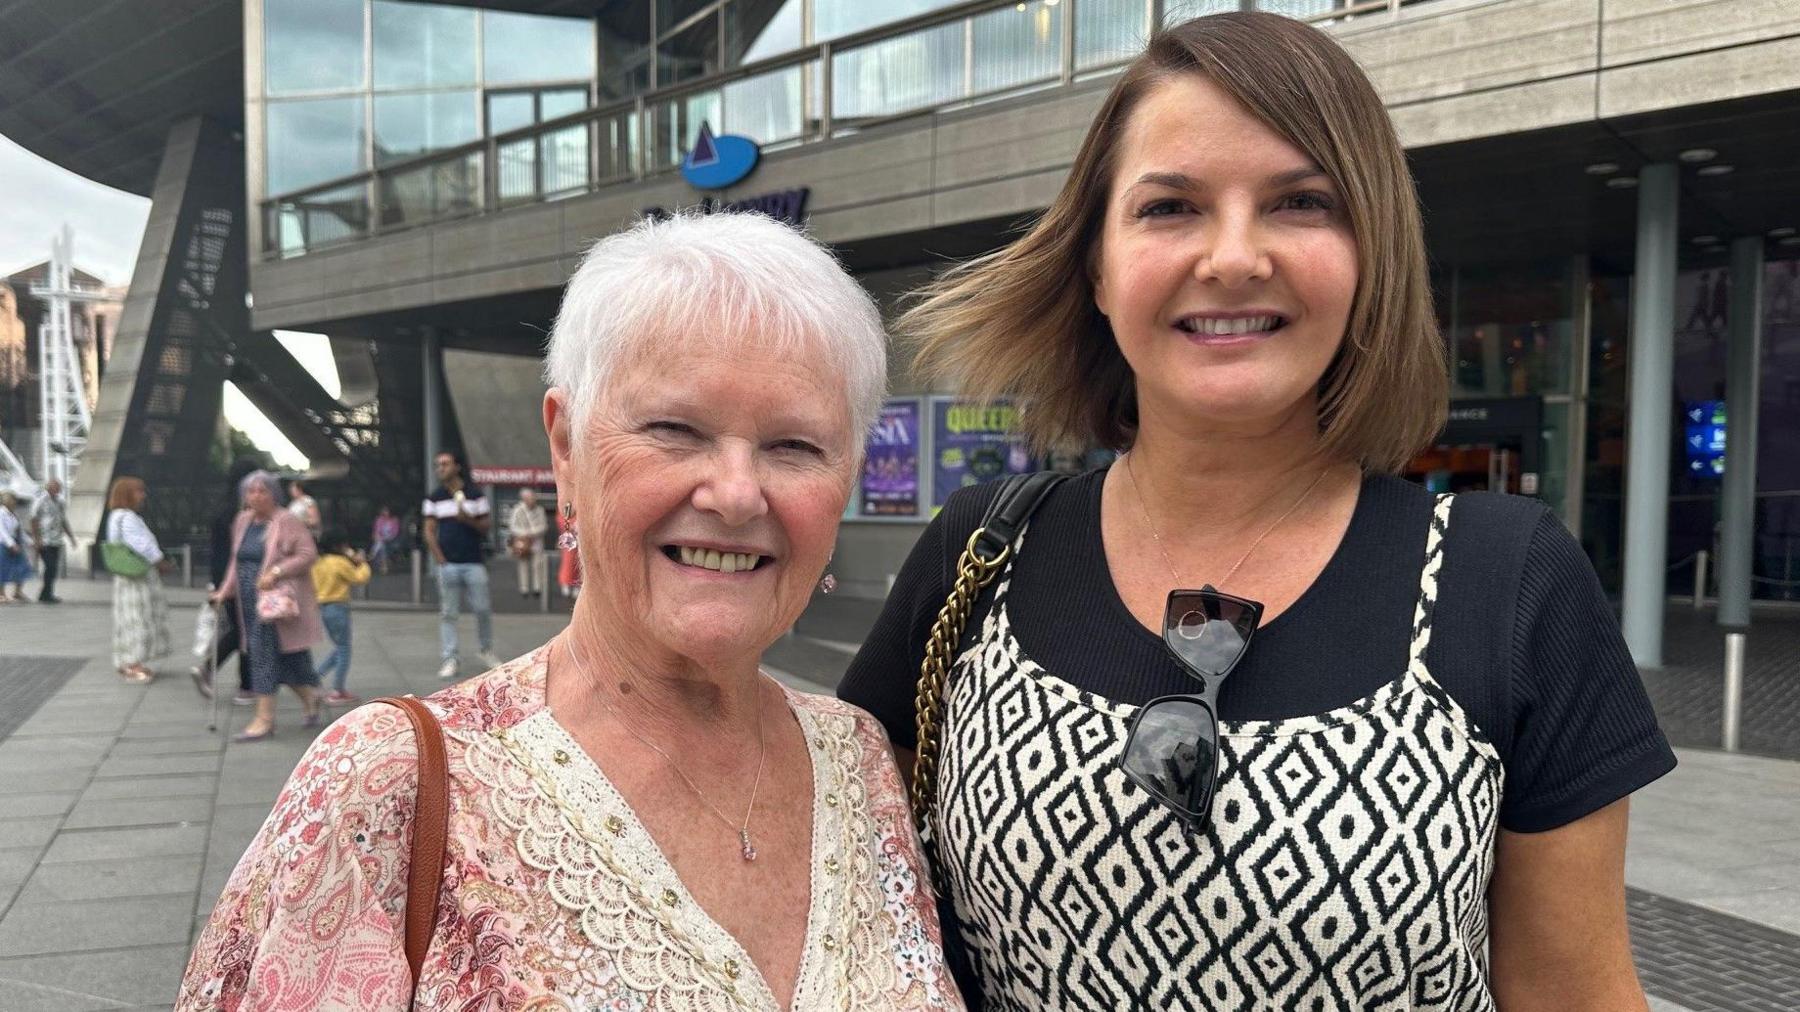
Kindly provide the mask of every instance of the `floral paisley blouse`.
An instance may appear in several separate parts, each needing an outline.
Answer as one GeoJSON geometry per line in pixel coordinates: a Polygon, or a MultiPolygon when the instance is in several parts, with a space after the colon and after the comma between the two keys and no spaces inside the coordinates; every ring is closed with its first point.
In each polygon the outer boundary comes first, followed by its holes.
{"type": "MultiPolygon", "coordinates": [[[[699,907],[623,798],[545,707],[546,648],[426,699],[445,729],[450,771],[449,836],[437,923],[413,1007],[422,1009],[695,1012],[778,1009],[769,988],[740,945],[699,907]]],[[[190,958],[177,1009],[396,1010],[408,1008],[413,986],[403,952],[406,867],[416,789],[415,741],[406,716],[396,707],[372,704],[328,727],[303,757],[231,878],[190,958]]],[[[805,946],[792,1010],[960,1010],[963,1006],[944,963],[931,888],[884,732],[867,713],[832,699],[789,691],[787,699],[807,741],[814,774],[811,899],[805,946]]]]}

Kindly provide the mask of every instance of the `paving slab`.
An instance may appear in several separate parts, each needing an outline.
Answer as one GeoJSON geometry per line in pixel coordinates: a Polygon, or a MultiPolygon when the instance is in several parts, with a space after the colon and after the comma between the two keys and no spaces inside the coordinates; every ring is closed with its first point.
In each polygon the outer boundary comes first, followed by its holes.
{"type": "Polygon", "coordinates": [[[15,901],[0,923],[0,957],[62,954],[150,945],[181,946],[189,945],[193,910],[191,894],[166,896],[31,903],[15,901]]]}
{"type": "Polygon", "coordinates": [[[203,857],[198,853],[186,855],[142,856],[67,863],[46,863],[38,865],[15,898],[19,904],[176,895],[191,897],[199,880],[203,857]]]}
{"type": "Polygon", "coordinates": [[[218,777],[215,773],[151,776],[94,781],[86,786],[80,795],[81,801],[135,798],[212,797],[217,791],[218,777]]]}
{"type": "Polygon", "coordinates": [[[97,779],[188,773],[206,773],[216,771],[219,766],[219,756],[210,754],[195,755],[175,755],[110,757],[100,765],[95,775],[97,779]]]}
{"type": "Polygon", "coordinates": [[[111,829],[75,830],[59,833],[42,859],[46,863],[101,860],[136,856],[147,857],[203,853],[208,827],[204,824],[111,829]]]}
{"type": "Polygon", "coordinates": [[[70,810],[81,795],[77,790],[8,795],[0,800],[0,817],[10,818],[15,817],[64,815],[70,810]]]}
{"type": "Polygon", "coordinates": [[[0,848],[22,848],[29,847],[42,848],[54,837],[62,821],[61,816],[40,816],[24,818],[0,818],[0,848]]]}
{"type": "Polygon", "coordinates": [[[204,797],[183,798],[136,798],[109,800],[84,800],[69,813],[63,825],[68,829],[110,828],[204,822],[212,818],[212,802],[204,797]]]}
{"type": "MultiPolygon", "coordinates": [[[[0,960],[0,980],[53,988],[70,995],[86,995],[108,1004],[45,1007],[106,1008],[170,1007],[178,990],[181,971],[185,966],[188,945],[184,943],[131,948],[91,955],[46,955],[0,960]]],[[[0,1006],[11,1010],[14,1006],[0,1002],[0,1006]]]]}

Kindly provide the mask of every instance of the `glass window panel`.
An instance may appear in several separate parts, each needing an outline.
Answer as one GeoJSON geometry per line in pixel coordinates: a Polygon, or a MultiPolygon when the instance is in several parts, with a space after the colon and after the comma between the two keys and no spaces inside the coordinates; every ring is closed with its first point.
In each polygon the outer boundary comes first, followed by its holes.
{"type": "Polygon", "coordinates": [[[267,105],[266,172],[267,192],[275,196],[365,169],[363,97],[272,102],[267,105]]]}
{"type": "Polygon", "coordinates": [[[557,89],[540,92],[539,121],[547,121],[577,112],[588,107],[588,92],[584,89],[557,89]]]}
{"type": "Polygon", "coordinates": [[[803,66],[797,65],[728,84],[723,87],[723,127],[732,133],[748,136],[763,144],[795,138],[802,135],[811,119],[803,105],[803,66]]]}
{"type": "Polygon", "coordinates": [[[545,134],[539,141],[539,155],[541,167],[540,192],[549,198],[585,190],[588,186],[590,166],[589,149],[589,124],[579,123],[545,134]]]}
{"type": "Polygon", "coordinates": [[[476,10],[463,8],[379,0],[373,4],[374,85],[376,89],[470,85],[476,83],[476,10]]]}
{"type": "Polygon", "coordinates": [[[270,95],[359,88],[364,85],[363,0],[264,0],[265,49],[264,60],[265,92],[270,95]]]}
{"type": "Polygon", "coordinates": [[[1457,395],[1505,397],[1569,392],[1573,327],[1568,277],[1561,264],[1545,263],[1490,269],[1460,269],[1456,280],[1455,321],[1449,332],[1453,386],[1457,395]]]}
{"type": "Polygon", "coordinates": [[[655,134],[653,146],[650,151],[651,169],[667,168],[680,164],[696,138],[701,123],[721,124],[722,101],[719,91],[709,90],[666,100],[652,107],[655,134]]]}
{"type": "Polygon", "coordinates": [[[623,38],[608,32],[603,25],[600,30],[600,64],[599,79],[600,97],[603,102],[627,98],[649,90],[652,49],[642,40],[623,38]]]}
{"type": "Polygon", "coordinates": [[[972,94],[986,94],[1059,76],[1060,36],[1063,5],[1051,5],[1038,0],[1011,8],[1003,8],[972,19],[972,94]]]}
{"type": "Polygon", "coordinates": [[[1163,11],[1163,25],[1168,26],[1177,24],[1208,14],[1240,10],[1239,0],[1164,0],[1163,11]]]}
{"type": "Polygon", "coordinates": [[[1075,53],[1077,69],[1084,69],[1106,65],[1131,59],[1143,50],[1147,37],[1146,5],[1140,0],[1080,0],[1075,9],[1075,53]]]}
{"type": "Polygon", "coordinates": [[[273,208],[274,222],[271,236],[267,241],[285,257],[302,253],[308,249],[355,237],[367,230],[366,190],[358,184],[325,192],[310,194],[299,200],[279,201],[273,208]]]}
{"type": "Polygon", "coordinates": [[[722,69],[719,47],[719,23],[716,15],[711,15],[658,44],[658,86],[665,86],[713,74],[722,69]]]}
{"type": "Polygon", "coordinates": [[[782,0],[778,8],[767,2],[745,3],[740,1],[724,7],[723,11],[725,38],[725,60],[728,67],[751,63],[800,48],[803,43],[803,0],[782,0]]]}
{"type": "Polygon", "coordinates": [[[1331,10],[1348,5],[1342,0],[1257,0],[1254,6],[1259,10],[1295,18],[1303,18],[1327,13],[1331,10]]]}
{"type": "Polygon", "coordinates": [[[849,125],[857,120],[882,117],[948,102],[964,95],[964,23],[955,22],[875,43],[833,55],[832,94],[834,123],[849,125]]]}
{"type": "Polygon", "coordinates": [[[496,186],[499,199],[503,202],[533,198],[539,193],[538,174],[538,138],[528,137],[502,143],[497,146],[496,186]]]}
{"type": "Polygon", "coordinates": [[[381,200],[381,221],[384,226],[415,224],[478,212],[482,201],[482,152],[475,151],[449,160],[432,162],[382,177],[378,183],[381,200]]]}
{"type": "Polygon", "coordinates": [[[466,91],[392,95],[376,95],[374,99],[375,158],[378,165],[413,157],[430,151],[453,147],[478,138],[476,92],[466,91]]]}
{"type": "Polygon", "coordinates": [[[595,45],[594,22],[584,19],[483,11],[484,80],[489,84],[580,79],[590,79],[594,73],[595,45]]]}
{"type": "Polygon", "coordinates": [[[815,0],[814,17],[815,41],[825,41],[942,8],[952,6],[962,0],[886,0],[878,3],[867,0],[815,0]]]}
{"type": "Polygon", "coordinates": [[[488,131],[490,135],[497,135],[536,123],[535,94],[531,92],[508,92],[504,93],[489,93],[488,98],[488,131]]]}

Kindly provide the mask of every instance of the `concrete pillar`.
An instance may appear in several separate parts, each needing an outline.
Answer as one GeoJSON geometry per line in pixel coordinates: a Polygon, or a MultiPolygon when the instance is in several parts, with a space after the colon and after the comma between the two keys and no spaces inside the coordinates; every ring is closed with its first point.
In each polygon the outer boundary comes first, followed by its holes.
{"type": "Polygon", "coordinates": [[[1743,629],[1749,626],[1753,551],[1760,367],[1762,344],[1762,317],[1763,241],[1758,235],[1736,239],[1731,246],[1731,260],[1726,405],[1727,419],[1726,466],[1721,493],[1722,538],[1718,565],[1719,587],[1718,623],[1728,629],[1743,629]]]}
{"type": "Polygon", "coordinates": [[[1632,292],[1632,320],[1629,351],[1629,403],[1623,558],[1623,634],[1634,659],[1640,667],[1661,667],[1665,597],[1674,330],[1679,181],[1677,165],[1666,163],[1645,166],[1639,174],[1637,243],[1632,292]]]}
{"type": "Polygon", "coordinates": [[[428,495],[437,484],[435,476],[435,458],[443,448],[442,418],[443,362],[441,343],[434,328],[426,326],[421,339],[423,447],[424,453],[424,494],[428,495]]]}

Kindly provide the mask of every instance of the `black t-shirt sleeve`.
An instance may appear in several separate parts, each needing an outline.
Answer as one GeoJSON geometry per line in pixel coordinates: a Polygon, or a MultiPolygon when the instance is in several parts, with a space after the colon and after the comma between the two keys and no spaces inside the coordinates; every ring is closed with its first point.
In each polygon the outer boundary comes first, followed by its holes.
{"type": "Polygon", "coordinates": [[[882,724],[894,746],[909,749],[916,747],[914,712],[915,693],[926,640],[949,591],[949,574],[954,561],[949,551],[953,536],[958,551],[976,527],[1000,484],[996,482],[956,491],[923,532],[897,575],[884,607],[838,686],[838,697],[868,711],[882,724]]]}
{"type": "Polygon", "coordinates": [[[1508,707],[1512,721],[1501,825],[1515,832],[1540,832],[1566,825],[1623,797],[1670,771],[1676,760],[1662,734],[1611,607],[1584,552],[1552,513],[1545,509],[1537,519],[1526,555],[1513,622],[1508,675],[1508,707]]]}

